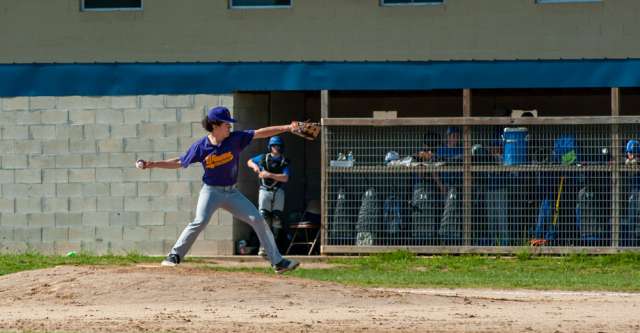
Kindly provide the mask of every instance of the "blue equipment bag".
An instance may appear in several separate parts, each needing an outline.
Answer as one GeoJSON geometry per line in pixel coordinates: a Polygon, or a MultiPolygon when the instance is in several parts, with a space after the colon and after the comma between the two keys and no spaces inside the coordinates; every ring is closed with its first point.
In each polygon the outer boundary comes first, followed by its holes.
{"type": "Polygon", "coordinates": [[[578,163],[578,156],[576,142],[575,137],[571,135],[563,135],[555,140],[554,145],[553,158],[554,162],[559,164],[566,165],[572,165],[578,163]]]}

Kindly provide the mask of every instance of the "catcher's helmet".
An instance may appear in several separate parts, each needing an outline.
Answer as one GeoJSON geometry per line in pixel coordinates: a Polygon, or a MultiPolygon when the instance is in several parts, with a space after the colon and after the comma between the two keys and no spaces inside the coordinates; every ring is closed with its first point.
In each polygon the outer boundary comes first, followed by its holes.
{"type": "Polygon", "coordinates": [[[276,145],[280,146],[280,150],[281,152],[284,151],[284,141],[278,136],[274,136],[270,138],[268,142],[268,148],[270,151],[271,147],[271,146],[276,145]]]}

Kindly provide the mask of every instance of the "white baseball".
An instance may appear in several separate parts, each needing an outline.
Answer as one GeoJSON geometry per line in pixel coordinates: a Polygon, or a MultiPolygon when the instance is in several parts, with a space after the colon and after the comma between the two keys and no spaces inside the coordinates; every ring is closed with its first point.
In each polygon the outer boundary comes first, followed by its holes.
{"type": "Polygon", "coordinates": [[[144,162],[142,160],[138,160],[136,163],[136,168],[141,169],[143,169],[144,165],[144,162]]]}

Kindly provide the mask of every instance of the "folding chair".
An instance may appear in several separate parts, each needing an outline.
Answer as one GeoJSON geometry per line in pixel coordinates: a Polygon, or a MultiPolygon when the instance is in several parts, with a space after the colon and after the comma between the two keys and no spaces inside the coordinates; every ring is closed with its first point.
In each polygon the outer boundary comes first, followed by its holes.
{"type": "Polygon", "coordinates": [[[290,230],[294,230],[291,241],[285,253],[288,254],[294,245],[302,245],[309,246],[308,255],[311,255],[318,241],[320,234],[320,202],[317,200],[310,200],[306,209],[302,216],[300,221],[291,223],[288,225],[290,230]],[[310,237],[310,233],[312,236],[314,231],[315,233],[312,240],[310,237]],[[297,239],[302,237],[305,237],[299,240],[297,239]]]}

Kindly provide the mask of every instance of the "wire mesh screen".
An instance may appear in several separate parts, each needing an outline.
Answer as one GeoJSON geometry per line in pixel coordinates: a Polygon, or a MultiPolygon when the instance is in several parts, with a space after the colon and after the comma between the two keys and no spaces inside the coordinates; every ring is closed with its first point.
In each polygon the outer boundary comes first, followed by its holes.
{"type": "Polygon", "coordinates": [[[461,126],[326,126],[326,217],[327,229],[325,245],[362,247],[379,246],[486,246],[640,247],[640,167],[635,164],[640,145],[635,139],[640,135],[639,126],[634,124],[614,125],[568,125],[534,125],[509,127],[494,125],[472,125],[466,130],[461,126]]]}
{"type": "Polygon", "coordinates": [[[640,192],[640,168],[637,164],[640,158],[640,144],[637,139],[640,135],[640,126],[636,125],[621,125],[619,130],[621,147],[619,147],[621,152],[618,164],[622,165],[620,172],[614,175],[615,179],[618,180],[620,193],[617,204],[620,208],[620,226],[616,228],[619,236],[619,245],[623,247],[640,247],[640,212],[639,208],[640,192]]]}

